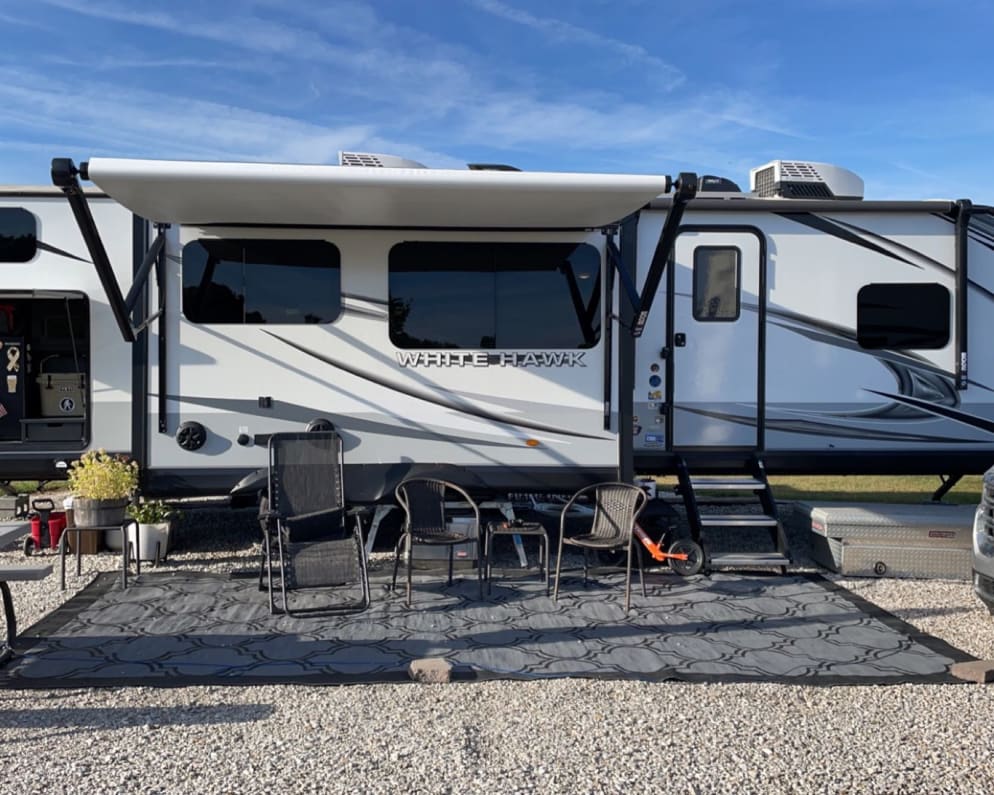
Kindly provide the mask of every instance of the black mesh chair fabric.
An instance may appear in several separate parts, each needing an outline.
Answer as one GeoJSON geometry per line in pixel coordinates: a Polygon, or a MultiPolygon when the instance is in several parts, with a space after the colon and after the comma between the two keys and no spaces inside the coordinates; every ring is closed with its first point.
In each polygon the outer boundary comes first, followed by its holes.
{"type": "Polygon", "coordinates": [[[334,431],[272,434],[269,443],[268,506],[263,515],[265,552],[271,611],[291,613],[335,613],[359,611],[369,607],[370,599],[364,552],[358,518],[352,531],[348,531],[344,494],[341,438],[334,431]],[[303,595],[296,593],[308,589],[349,589],[351,594],[340,592],[303,595]],[[277,589],[283,604],[277,605],[277,589]]]}
{"type": "Polygon", "coordinates": [[[479,540],[480,520],[479,508],[465,490],[453,483],[437,479],[413,478],[400,483],[395,490],[395,496],[405,515],[401,535],[396,546],[392,586],[395,590],[401,554],[405,555],[407,571],[406,604],[411,605],[413,546],[419,544],[448,546],[448,584],[452,585],[454,548],[458,544],[476,540],[477,559],[476,564],[481,600],[482,596],[482,571],[479,540]],[[446,511],[446,499],[466,506],[473,513],[475,524],[475,534],[449,530],[446,511]]]}
{"type": "Polygon", "coordinates": [[[638,567],[643,596],[646,596],[641,550],[633,547],[633,531],[636,520],[647,500],[646,493],[639,487],[617,481],[592,485],[580,490],[566,503],[561,514],[559,547],[554,585],[554,599],[558,600],[561,565],[564,545],[574,546],[584,550],[583,582],[585,587],[588,579],[590,550],[606,551],[626,549],[627,553],[625,588],[625,611],[630,610],[630,589],[632,556],[634,551],[638,567]],[[589,531],[566,537],[566,527],[567,517],[574,504],[582,504],[583,498],[591,498],[593,514],[589,531]]]}

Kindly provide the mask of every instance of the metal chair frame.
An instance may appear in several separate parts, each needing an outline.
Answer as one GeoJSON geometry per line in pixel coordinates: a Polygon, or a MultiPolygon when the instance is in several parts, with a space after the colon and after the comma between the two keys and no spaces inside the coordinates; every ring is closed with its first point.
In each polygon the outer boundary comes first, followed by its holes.
{"type": "Polygon", "coordinates": [[[574,494],[563,507],[560,519],[560,533],[553,594],[554,601],[558,601],[562,557],[564,544],[584,549],[583,585],[587,586],[589,567],[589,553],[591,549],[606,551],[627,548],[625,588],[625,613],[630,611],[631,566],[634,546],[639,546],[635,551],[643,597],[646,593],[640,545],[634,545],[634,527],[638,517],[647,502],[647,496],[641,487],[621,482],[604,482],[585,487],[574,494]],[[594,510],[591,531],[580,538],[567,538],[565,533],[567,515],[571,507],[580,499],[591,492],[594,492],[594,510]],[[603,505],[602,493],[610,489],[632,491],[633,505],[625,510],[626,516],[620,517],[612,515],[603,505]],[[624,526],[619,526],[619,520],[624,520],[624,526]],[[607,532],[613,526],[614,533],[607,532]]]}
{"type": "MultiPolygon", "coordinates": [[[[341,439],[335,431],[273,433],[269,441],[269,464],[268,493],[259,516],[263,529],[263,547],[271,613],[329,615],[361,612],[368,608],[371,602],[369,583],[359,515],[355,514],[355,526],[350,534],[347,528],[347,516],[351,514],[345,509],[343,476],[344,466],[341,439]],[[286,562],[290,551],[287,546],[292,543],[289,523],[294,520],[309,519],[320,521],[326,514],[328,522],[329,538],[314,543],[334,544],[349,541],[353,548],[349,553],[349,560],[354,553],[358,585],[362,595],[356,600],[335,605],[291,609],[288,595],[286,562]],[[334,504],[324,509],[305,514],[292,514],[282,509],[280,497],[280,480],[277,474],[280,464],[278,452],[283,442],[304,441],[318,441],[334,439],[336,475],[334,485],[334,504]],[[282,607],[276,605],[273,560],[273,536],[279,560],[279,588],[282,599],[282,607]],[[337,531],[344,536],[338,539],[329,537],[337,531]]],[[[330,584],[307,588],[333,588],[342,586],[330,584]]],[[[264,572],[260,571],[260,587],[264,572]]]]}
{"type": "Polygon", "coordinates": [[[454,547],[458,544],[474,540],[471,535],[450,533],[447,529],[445,510],[446,492],[455,492],[472,509],[476,528],[476,561],[480,600],[483,600],[483,572],[481,553],[483,538],[478,505],[462,487],[448,481],[432,478],[409,478],[398,485],[395,490],[395,496],[405,515],[402,531],[396,546],[391,590],[395,590],[402,546],[406,560],[406,605],[411,606],[412,588],[412,568],[413,548],[414,544],[433,545],[445,545],[449,546],[448,565],[448,585],[452,586],[453,576],[454,547]],[[434,504],[414,504],[412,496],[416,489],[422,489],[434,504]],[[423,511],[427,512],[429,521],[425,523],[423,511]]]}

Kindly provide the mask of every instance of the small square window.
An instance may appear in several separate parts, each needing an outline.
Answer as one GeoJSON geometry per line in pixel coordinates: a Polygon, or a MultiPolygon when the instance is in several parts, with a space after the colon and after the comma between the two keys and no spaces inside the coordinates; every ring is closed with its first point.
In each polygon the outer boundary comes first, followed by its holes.
{"type": "Polygon", "coordinates": [[[866,285],[859,290],[857,298],[857,342],[863,349],[938,349],[947,346],[950,336],[951,310],[950,292],[946,287],[935,283],[878,283],[866,285]]]}

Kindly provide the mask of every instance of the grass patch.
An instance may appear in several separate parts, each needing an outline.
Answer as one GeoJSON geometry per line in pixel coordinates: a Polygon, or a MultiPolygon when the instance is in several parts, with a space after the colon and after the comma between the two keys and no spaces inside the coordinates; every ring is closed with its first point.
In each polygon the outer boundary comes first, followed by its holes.
{"type": "Polygon", "coordinates": [[[67,483],[63,480],[59,480],[43,482],[33,480],[31,481],[10,481],[9,486],[16,494],[30,494],[38,492],[55,491],[65,490],[67,483]]]}
{"type": "MultiPolygon", "coordinates": [[[[890,476],[863,475],[859,476],[770,476],[770,482],[778,499],[808,501],[812,500],[905,503],[911,504],[929,502],[942,481],[936,476],[890,476]]],[[[983,479],[981,475],[963,476],[956,486],[943,497],[943,502],[958,504],[978,504],[981,497],[983,479]]]]}
{"type": "MultiPolygon", "coordinates": [[[[856,476],[770,476],[769,480],[777,500],[902,503],[915,504],[930,502],[933,494],[941,484],[939,476],[894,476],[860,475],[856,476]]],[[[962,478],[958,484],[943,497],[944,503],[977,505],[980,501],[983,479],[982,475],[970,475],[962,478]]],[[[662,476],[656,479],[660,489],[664,491],[671,490],[677,483],[676,476],[662,476]]],[[[730,492],[723,492],[726,497],[730,492]]]]}

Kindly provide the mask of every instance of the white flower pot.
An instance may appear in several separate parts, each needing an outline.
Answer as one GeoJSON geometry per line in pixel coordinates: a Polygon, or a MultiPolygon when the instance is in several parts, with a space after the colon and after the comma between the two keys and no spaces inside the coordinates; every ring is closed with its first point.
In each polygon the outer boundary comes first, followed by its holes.
{"type": "Polygon", "coordinates": [[[153,561],[165,559],[168,551],[170,528],[169,521],[152,524],[141,524],[137,526],[133,524],[128,524],[128,542],[130,546],[132,555],[144,561],[153,561]]]}

